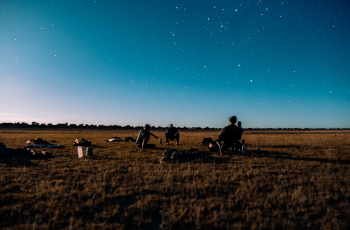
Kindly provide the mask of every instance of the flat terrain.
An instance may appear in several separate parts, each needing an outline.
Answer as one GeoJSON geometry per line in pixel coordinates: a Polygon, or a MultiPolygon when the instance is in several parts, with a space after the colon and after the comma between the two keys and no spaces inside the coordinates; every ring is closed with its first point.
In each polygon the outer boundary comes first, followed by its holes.
{"type": "MultiPolygon", "coordinates": [[[[0,142],[13,149],[25,147],[27,139],[41,138],[56,144],[61,144],[63,148],[45,149],[54,154],[52,158],[15,157],[9,158],[0,158],[0,229],[7,229],[350,229],[350,132],[333,130],[323,131],[279,131],[273,130],[259,131],[251,130],[243,132],[243,138],[252,152],[244,155],[237,154],[220,156],[207,151],[206,147],[199,144],[201,138],[210,137],[215,140],[219,131],[205,130],[188,130],[180,132],[180,145],[176,147],[172,141],[168,147],[152,137],[150,143],[156,143],[157,149],[142,151],[136,148],[135,143],[116,142],[111,144],[104,141],[111,137],[137,136],[138,130],[58,130],[0,129],[0,142]],[[198,148],[204,157],[195,161],[184,163],[159,163],[165,149],[185,149],[198,148]],[[93,157],[78,158],[77,147],[73,145],[74,139],[89,139],[92,143],[93,157]]],[[[156,130],[152,133],[164,139],[164,131],[156,130]]]]}

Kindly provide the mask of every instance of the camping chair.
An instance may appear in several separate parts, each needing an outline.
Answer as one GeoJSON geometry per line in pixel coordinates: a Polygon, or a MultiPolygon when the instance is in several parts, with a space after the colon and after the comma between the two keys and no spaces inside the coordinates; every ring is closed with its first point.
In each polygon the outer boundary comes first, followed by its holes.
{"type": "Polygon", "coordinates": [[[221,155],[222,156],[225,151],[229,151],[229,153],[239,152],[242,148],[242,143],[238,140],[233,141],[235,142],[230,143],[226,143],[222,141],[217,141],[215,142],[218,147],[218,149],[217,153],[221,155]],[[230,152],[229,149],[232,148],[232,151],[230,152]]]}

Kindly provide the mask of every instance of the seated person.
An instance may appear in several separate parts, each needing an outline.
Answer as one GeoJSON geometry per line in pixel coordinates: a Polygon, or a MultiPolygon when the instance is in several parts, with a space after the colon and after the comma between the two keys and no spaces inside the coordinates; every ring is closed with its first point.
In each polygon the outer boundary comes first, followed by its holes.
{"type": "MultiPolygon", "coordinates": [[[[220,133],[219,133],[217,142],[216,142],[219,146],[220,153],[222,153],[221,151],[222,149],[226,149],[231,147],[234,149],[238,147],[239,149],[240,147],[235,145],[240,144],[239,140],[241,139],[243,131],[243,129],[235,125],[237,119],[236,116],[232,116],[229,120],[229,125],[223,128],[220,133]]],[[[238,124],[239,125],[242,123],[238,124]]]]}
{"type": "Polygon", "coordinates": [[[175,146],[176,145],[178,145],[179,141],[179,134],[177,128],[173,127],[173,124],[170,124],[168,129],[167,129],[165,133],[166,142],[167,146],[169,143],[169,139],[172,140],[176,140],[175,146]]]}
{"type": "Polygon", "coordinates": [[[237,121],[237,126],[241,131],[243,134],[242,123],[241,121],[237,121]]]}
{"type": "Polygon", "coordinates": [[[151,135],[158,139],[158,137],[153,134],[149,131],[150,129],[150,127],[147,123],[142,130],[141,129],[136,140],[136,143],[137,147],[144,149],[145,148],[155,148],[155,145],[153,144],[148,144],[149,139],[151,135]]]}

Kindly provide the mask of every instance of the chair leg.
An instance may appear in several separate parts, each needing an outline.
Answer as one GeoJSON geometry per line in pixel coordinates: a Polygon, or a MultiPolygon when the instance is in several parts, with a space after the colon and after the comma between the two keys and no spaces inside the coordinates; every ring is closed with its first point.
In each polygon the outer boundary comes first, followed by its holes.
{"type": "Polygon", "coordinates": [[[218,141],[216,141],[217,144],[219,148],[219,152],[221,156],[223,155],[222,152],[222,147],[218,141]]]}

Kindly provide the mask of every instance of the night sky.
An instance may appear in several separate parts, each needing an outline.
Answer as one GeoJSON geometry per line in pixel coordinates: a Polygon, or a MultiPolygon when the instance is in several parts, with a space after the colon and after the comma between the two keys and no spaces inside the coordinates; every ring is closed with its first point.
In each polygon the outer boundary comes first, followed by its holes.
{"type": "Polygon", "coordinates": [[[142,125],[148,123],[154,126],[167,126],[171,123],[178,127],[222,127],[227,125],[227,118],[235,114],[245,128],[350,128],[350,2],[342,0],[269,1],[265,0],[217,1],[210,0],[194,1],[97,0],[93,1],[50,0],[44,1],[0,0],[0,122],[20,122],[59,123],[119,125],[142,125]]]}

